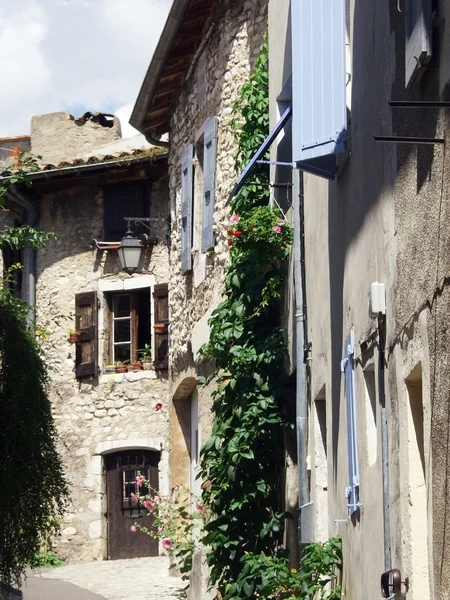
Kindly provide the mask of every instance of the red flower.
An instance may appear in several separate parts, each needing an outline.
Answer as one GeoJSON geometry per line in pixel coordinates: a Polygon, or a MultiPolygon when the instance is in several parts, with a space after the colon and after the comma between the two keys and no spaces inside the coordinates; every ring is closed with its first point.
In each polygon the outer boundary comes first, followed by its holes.
{"type": "Polygon", "coordinates": [[[238,236],[242,235],[242,232],[240,230],[236,230],[234,233],[234,236],[238,236]]]}
{"type": "Polygon", "coordinates": [[[162,403],[157,403],[155,406],[155,410],[157,411],[161,410],[163,406],[162,403]]]}
{"type": "Polygon", "coordinates": [[[231,246],[232,244],[232,240],[230,239],[226,240],[228,241],[228,246],[231,246]]]}

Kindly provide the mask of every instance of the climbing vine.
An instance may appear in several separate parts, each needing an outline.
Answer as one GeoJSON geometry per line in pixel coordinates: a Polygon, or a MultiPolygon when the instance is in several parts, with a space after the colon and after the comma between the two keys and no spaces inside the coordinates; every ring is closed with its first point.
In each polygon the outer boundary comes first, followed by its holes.
{"type": "MultiPolygon", "coordinates": [[[[248,598],[247,594],[236,594],[235,586],[243,566],[242,558],[249,553],[271,554],[279,542],[286,514],[280,512],[277,492],[284,453],[283,437],[285,424],[282,416],[281,393],[285,348],[281,326],[280,298],[284,285],[286,266],[293,232],[278,210],[268,206],[269,194],[267,166],[258,165],[251,174],[250,181],[234,198],[231,205],[233,214],[228,225],[231,264],[227,269],[223,293],[225,299],[214,312],[210,321],[211,330],[209,343],[202,349],[202,358],[216,364],[214,376],[205,381],[216,380],[217,386],[213,393],[214,424],[212,434],[202,449],[202,477],[207,483],[203,496],[211,514],[210,521],[206,524],[203,542],[210,549],[207,555],[212,580],[224,598],[248,598]]],[[[268,45],[263,44],[252,75],[234,106],[233,126],[237,139],[236,171],[240,171],[258,148],[268,132],[268,45]]]]}
{"type": "MultiPolygon", "coordinates": [[[[11,273],[7,273],[0,291],[0,446],[2,453],[0,464],[0,552],[0,581],[7,585],[19,582],[27,564],[32,563],[51,527],[63,513],[68,499],[68,486],[64,477],[61,461],[56,449],[56,433],[46,389],[48,381],[46,368],[39,345],[28,322],[29,306],[11,293],[6,284],[11,273]]],[[[16,248],[29,244],[35,247],[42,246],[51,235],[32,228],[9,228],[0,233],[0,243],[16,248]]],[[[18,179],[10,177],[0,189],[0,203],[4,200],[8,185],[17,183],[24,183],[25,174],[20,174],[18,179]]]]}

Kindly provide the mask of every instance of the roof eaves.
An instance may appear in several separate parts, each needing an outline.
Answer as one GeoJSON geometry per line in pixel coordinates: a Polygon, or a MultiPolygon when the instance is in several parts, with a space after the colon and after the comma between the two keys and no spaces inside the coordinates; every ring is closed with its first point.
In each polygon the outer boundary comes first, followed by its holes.
{"type": "Polygon", "coordinates": [[[129,121],[131,125],[145,135],[146,130],[144,123],[147,112],[156,92],[165,63],[171,49],[176,38],[189,4],[191,0],[174,0],[162,33],[154,53],[139,93],[132,113],[129,121]]]}

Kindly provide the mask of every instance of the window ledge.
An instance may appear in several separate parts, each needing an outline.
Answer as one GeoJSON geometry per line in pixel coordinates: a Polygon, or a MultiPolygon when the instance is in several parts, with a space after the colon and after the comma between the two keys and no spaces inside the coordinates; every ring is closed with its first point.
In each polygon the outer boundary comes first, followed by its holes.
{"type": "Polygon", "coordinates": [[[144,379],[152,379],[156,380],[157,378],[155,370],[151,370],[145,371],[144,370],[135,372],[120,373],[104,374],[100,375],[99,380],[99,384],[106,383],[111,381],[118,382],[130,382],[130,383],[144,379]]]}

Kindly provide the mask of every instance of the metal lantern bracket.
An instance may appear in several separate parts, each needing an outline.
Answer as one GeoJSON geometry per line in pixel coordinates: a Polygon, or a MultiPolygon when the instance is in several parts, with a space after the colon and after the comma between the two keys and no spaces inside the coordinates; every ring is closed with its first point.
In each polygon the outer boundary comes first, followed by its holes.
{"type": "MultiPolygon", "coordinates": [[[[151,226],[147,223],[154,222],[164,222],[168,227],[168,219],[163,217],[122,217],[127,223],[127,231],[125,235],[132,234],[131,225],[132,222],[134,226],[141,225],[151,232],[151,226]]],[[[148,246],[156,242],[146,234],[143,234],[140,238],[141,243],[145,246],[148,246]]]]}

